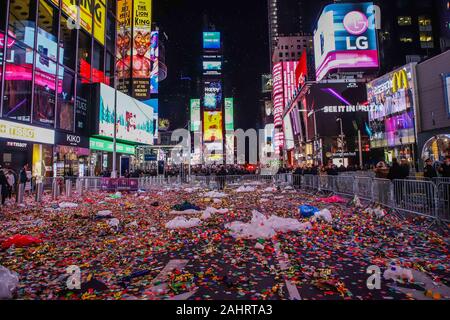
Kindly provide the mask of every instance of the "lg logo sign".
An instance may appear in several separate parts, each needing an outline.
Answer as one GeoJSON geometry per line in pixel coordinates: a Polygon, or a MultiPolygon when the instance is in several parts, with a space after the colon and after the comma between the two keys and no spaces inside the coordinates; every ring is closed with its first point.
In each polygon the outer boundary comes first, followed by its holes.
{"type": "Polygon", "coordinates": [[[357,38],[347,36],[346,39],[347,50],[365,50],[369,49],[369,44],[368,37],[363,35],[368,29],[375,30],[379,30],[381,27],[381,9],[375,5],[368,8],[366,13],[358,11],[352,11],[346,14],[344,18],[343,23],[345,30],[351,35],[357,38]]]}

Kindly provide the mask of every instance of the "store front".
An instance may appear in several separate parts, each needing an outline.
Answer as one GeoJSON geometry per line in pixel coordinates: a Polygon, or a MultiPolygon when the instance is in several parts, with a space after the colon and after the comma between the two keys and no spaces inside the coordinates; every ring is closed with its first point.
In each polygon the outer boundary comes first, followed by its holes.
{"type": "Polygon", "coordinates": [[[424,161],[427,159],[432,159],[433,162],[443,162],[446,156],[450,156],[450,134],[440,134],[433,137],[426,141],[423,147],[421,155],[422,160],[424,161]]]}
{"type": "Polygon", "coordinates": [[[89,145],[89,138],[78,135],[58,132],[57,131],[55,141],[55,158],[54,171],[56,176],[84,177],[88,175],[88,159],[90,154],[89,145]]]}
{"type": "Polygon", "coordinates": [[[53,148],[55,140],[55,132],[52,130],[4,120],[0,120],[0,164],[4,168],[11,169],[18,173],[25,164],[29,164],[30,172],[33,176],[43,176],[48,177],[52,176],[53,148]]]}
{"type": "MultiPolygon", "coordinates": [[[[114,145],[112,141],[104,140],[96,138],[90,138],[90,146],[89,167],[88,171],[90,176],[100,176],[107,171],[111,172],[113,165],[113,155],[114,145]]],[[[116,144],[117,160],[117,168],[121,176],[123,176],[127,170],[129,172],[134,169],[137,162],[136,155],[136,148],[135,146],[117,142],[116,144]]]]}

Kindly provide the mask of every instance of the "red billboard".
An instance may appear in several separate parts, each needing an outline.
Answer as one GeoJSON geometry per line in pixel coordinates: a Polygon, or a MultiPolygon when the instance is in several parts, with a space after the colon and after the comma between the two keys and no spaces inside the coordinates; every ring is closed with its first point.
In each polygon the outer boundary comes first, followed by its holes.
{"type": "Polygon", "coordinates": [[[302,54],[295,70],[295,84],[296,88],[297,88],[305,83],[307,75],[308,70],[307,67],[307,54],[305,49],[302,53],[302,54]]]}

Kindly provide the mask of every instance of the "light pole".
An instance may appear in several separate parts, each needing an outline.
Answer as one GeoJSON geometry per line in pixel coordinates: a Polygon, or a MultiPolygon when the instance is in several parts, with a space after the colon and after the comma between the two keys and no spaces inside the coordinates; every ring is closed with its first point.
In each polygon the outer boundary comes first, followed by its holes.
{"type": "Polygon", "coordinates": [[[344,165],[344,140],[345,136],[343,131],[343,127],[342,118],[337,118],[336,121],[340,123],[340,129],[341,147],[341,153],[342,165],[344,165]]]}

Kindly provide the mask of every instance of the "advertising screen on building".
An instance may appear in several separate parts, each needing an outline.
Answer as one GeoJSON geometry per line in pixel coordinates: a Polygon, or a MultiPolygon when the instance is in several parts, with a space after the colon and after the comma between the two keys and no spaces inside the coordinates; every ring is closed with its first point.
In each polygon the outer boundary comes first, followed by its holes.
{"type": "Polygon", "coordinates": [[[117,5],[117,37],[116,54],[117,58],[116,67],[119,81],[119,85],[118,87],[120,91],[128,91],[129,81],[131,77],[131,51],[132,47],[131,24],[133,8],[132,7],[132,0],[117,0],[116,7],[117,5]]]}
{"type": "Polygon", "coordinates": [[[319,83],[311,85],[305,100],[305,106],[308,111],[306,120],[308,129],[308,139],[312,139],[314,132],[310,132],[310,130],[314,131],[314,127],[317,127],[318,134],[326,136],[337,136],[339,133],[339,125],[336,121],[337,117],[343,119],[344,134],[349,135],[356,133],[352,122],[355,120],[360,130],[363,130],[364,124],[368,121],[367,102],[367,93],[365,83],[358,83],[354,82],[348,83],[329,83],[319,83]],[[314,124],[314,114],[316,119],[316,124],[314,124]]]}
{"type": "Polygon", "coordinates": [[[291,150],[295,148],[295,145],[293,131],[291,119],[289,114],[285,116],[283,122],[284,135],[285,141],[285,146],[287,150],[291,150]]]}
{"type": "Polygon", "coordinates": [[[271,93],[273,89],[273,84],[272,75],[270,74],[263,74],[261,78],[262,80],[262,93],[271,93]]]}
{"type": "Polygon", "coordinates": [[[447,111],[450,117],[450,74],[448,74],[443,76],[444,85],[444,89],[445,99],[447,111]]]}
{"type": "Polygon", "coordinates": [[[223,125],[222,112],[212,112],[206,111],[208,112],[204,112],[204,142],[223,142],[223,125]]]}
{"type": "Polygon", "coordinates": [[[217,50],[221,48],[221,36],[220,32],[204,32],[203,35],[203,47],[204,49],[213,50],[217,50]]]}
{"type": "Polygon", "coordinates": [[[325,7],[319,19],[317,27],[314,33],[314,45],[316,69],[316,77],[319,82],[322,79],[330,72],[334,70],[341,69],[363,70],[373,68],[378,68],[379,64],[378,57],[377,42],[375,26],[375,12],[373,2],[366,2],[364,3],[346,3],[332,4],[325,7]]]}
{"type": "Polygon", "coordinates": [[[79,6],[75,5],[78,3],[74,0],[62,0],[62,9],[72,20],[75,24],[78,20],[77,18],[79,14],[79,23],[81,27],[90,34],[94,33],[94,38],[98,41],[104,46],[105,40],[106,10],[105,1],[101,0],[89,1],[80,1],[79,6]]]}
{"type": "Polygon", "coordinates": [[[151,28],[152,0],[134,0],[133,7],[133,45],[132,68],[132,77],[133,81],[132,92],[133,97],[140,100],[146,100],[150,98],[151,89],[150,88],[150,81],[152,74],[152,49],[151,44],[152,40],[151,35],[151,28]]]}
{"type": "Polygon", "coordinates": [[[291,61],[289,62],[284,62],[282,63],[283,69],[283,83],[284,101],[286,102],[292,99],[294,95],[296,88],[295,76],[296,68],[298,64],[298,62],[291,61]]]}
{"type": "Polygon", "coordinates": [[[190,102],[190,111],[191,131],[196,132],[202,131],[201,130],[201,113],[200,108],[201,106],[200,99],[191,99],[190,102]]]}
{"type": "Polygon", "coordinates": [[[282,126],[282,114],[284,109],[283,78],[283,65],[281,61],[280,63],[274,64],[272,73],[273,81],[273,93],[272,93],[274,105],[273,109],[274,119],[274,124],[276,128],[282,126]]]}
{"type": "Polygon", "coordinates": [[[154,135],[156,140],[158,138],[159,122],[159,99],[148,99],[150,100],[142,101],[142,102],[147,105],[151,107],[153,111],[154,127],[154,135]]]}
{"type": "Polygon", "coordinates": [[[150,57],[152,65],[151,75],[150,80],[150,90],[152,94],[158,94],[159,92],[159,31],[153,31],[151,34],[151,42],[150,57]]]}
{"type": "Polygon", "coordinates": [[[230,131],[234,131],[234,99],[232,98],[225,98],[225,129],[227,132],[230,131]]]}
{"type": "Polygon", "coordinates": [[[9,121],[0,120],[0,137],[9,140],[16,140],[33,142],[40,143],[50,144],[54,144],[55,140],[55,131],[48,129],[28,125],[9,121]]]}
{"type": "Polygon", "coordinates": [[[208,76],[214,76],[212,77],[220,76],[222,73],[222,62],[220,61],[203,61],[203,75],[208,76]]]}
{"type": "Polygon", "coordinates": [[[204,105],[205,109],[213,111],[217,109],[221,109],[222,105],[222,85],[220,81],[205,81],[204,86],[204,105]]]}
{"type": "Polygon", "coordinates": [[[408,64],[403,67],[374,80],[367,84],[367,92],[370,109],[369,114],[369,120],[371,121],[379,119],[414,108],[415,100],[415,64],[408,64]]]}
{"type": "MultiPolygon", "coordinates": [[[[154,137],[154,113],[153,108],[118,91],[117,96],[117,139],[142,144],[153,145],[154,137]]],[[[100,85],[99,118],[99,128],[98,135],[110,138],[114,137],[114,89],[101,83],[100,85]]]]}
{"type": "Polygon", "coordinates": [[[295,87],[297,88],[301,86],[305,83],[308,74],[307,59],[307,55],[306,50],[303,50],[299,61],[296,67],[295,72],[295,87]]]}

